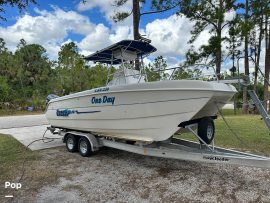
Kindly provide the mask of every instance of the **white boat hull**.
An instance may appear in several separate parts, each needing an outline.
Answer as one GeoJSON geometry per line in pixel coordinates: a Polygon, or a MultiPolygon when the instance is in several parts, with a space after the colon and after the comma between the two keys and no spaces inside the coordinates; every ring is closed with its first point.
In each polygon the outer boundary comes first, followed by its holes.
{"type": "Polygon", "coordinates": [[[188,81],[182,80],[180,81],[164,81],[118,86],[99,88],[78,93],[55,99],[50,102],[47,109],[46,116],[49,122],[52,126],[61,128],[81,131],[94,132],[106,136],[132,140],[151,141],[160,141],[165,140],[172,136],[179,129],[178,125],[182,122],[202,117],[215,115],[220,108],[233,96],[236,91],[232,86],[220,83],[214,83],[199,81],[188,81]]]}

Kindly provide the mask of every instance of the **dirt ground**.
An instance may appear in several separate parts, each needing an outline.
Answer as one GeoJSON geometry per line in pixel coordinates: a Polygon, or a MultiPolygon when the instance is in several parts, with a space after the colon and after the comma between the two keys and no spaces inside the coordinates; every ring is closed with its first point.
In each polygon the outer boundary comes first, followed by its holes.
{"type": "Polygon", "coordinates": [[[198,163],[142,156],[118,150],[105,148],[92,157],[84,158],[77,153],[68,153],[64,147],[53,148],[40,151],[42,157],[41,160],[35,163],[27,163],[25,175],[22,182],[22,189],[13,195],[16,197],[7,202],[35,202],[39,203],[56,202],[123,202],[231,202],[270,202],[270,170],[255,168],[204,164],[198,163]]]}

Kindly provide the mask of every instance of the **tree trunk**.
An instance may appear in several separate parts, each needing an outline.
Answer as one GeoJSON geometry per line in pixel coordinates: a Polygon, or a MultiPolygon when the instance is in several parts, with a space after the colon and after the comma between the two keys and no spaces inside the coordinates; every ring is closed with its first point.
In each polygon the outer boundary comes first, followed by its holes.
{"type": "Polygon", "coordinates": [[[266,43],[265,60],[265,71],[264,88],[264,106],[267,110],[267,104],[269,97],[269,90],[268,92],[269,84],[269,79],[270,63],[270,42],[269,38],[270,34],[270,29],[268,27],[268,22],[266,19],[266,27],[265,31],[266,37],[266,43]]]}
{"type": "MultiPolygon", "coordinates": [[[[222,20],[224,19],[218,19],[217,30],[217,37],[219,42],[216,53],[216,58],[215,62],[216,68],[216,73],[219,80],[221,78],[220,71],[221,73],[221,68],[222,52],[221,47],[222,37],[221,39],[222,35],[221,36],[222,32],[222,20]]],[[[220,11],[224,10],[223,9],[223,2],[224,1],[220,0],[220,11]]]]}
{"type": "MultiPolygon", "coordinates": [[[[232,54],[233,68],[232,72],[233,74],[233,78],[235,75],[235,69],[234,71],[235,63],[235,38],[233,35],[233,54],[232,54]]],[[[236,115],[236,95],[233,96],[234,106],[234,115],[236,115]]]]}
{"type": "MultiPolygon", "coordinates": [[[[140,38],[139,30],[140,14],[139,0],[133,0],[133,34],[134,40],[139,40],[140,38]]],[[[135,61],[135,70],[140,70],[139,61],[137,58],[135,61]]]]}
{"type": "Polygon", "coordinates": [[[265,58],[265,72],[264,87],[264,106],[267,110],[267,102],[269,98],[269,94],[268,90],[269,84],[268,86],[269,76],[270,62],[270,58],[268,57],[270,54],[270,49],[268,48],[266,49],[265,58]]]}
{"type": "Polygon", "coordinates": [[[236,41],[235,38],[235,31],[232,37],[233,46],[232,49],[233,47],[232,58],[233,65],[232,68],[232,74],[234,78],[235,76],[235,70],[236,72],[235,65],[235,48],[236,50],[235,41],[236,41]]]}
{"type": "MultiPolygon", "coordinates": [[[[220,76],[221,68],[221,62],[222,56],[221,43],[218,47],[216,54],[216,62],[215,60],[216,68],[216,72],[218,79],[221,79],[221,74],[220,76]]],[[[220,43],[221,41],[221,29],[220,31],[220,35],[218,36],[220,39],[220,43]]]]}
{"type": "Polygon", "coordinates": [[[255,67],[254,82],[254,86],[253,88],[255,92],[256,90],[257,82],[259,66],[260,66],[260,59],[261,49],[261,45],[263,33],[263,18],[261,18],[260,21],[259,30],[260,28],[259,34],[258,45],[258,49],[257,56],[255,62],[255,67]]]}
{"type": "MultiPolygon", "coordinates": [[[[244,54],[244,59],[245,71],[245,75],[248,76],[249,76],[249,66],[248,49],[248,32],[246,32],[245,35],[244,44],[245,42],[244,47],[245,47],[244,54]]],[[[247,97],[247,87],[244,87],[243,90],[243,103],[242,112],[245,114],[247,114],[248,110],[247,97]]],[[[247,23],[248,19],[248,8],[249,4],[248,6],[248,0],[246,0],[245,11],[245,23],[247,23]]]]}
{"type": "Polygon", "coordinates": [[[140,39],[139,30],[140,14],[139,0],[133,0],[133,32],[134,40],[138,40],[140,39]]]}

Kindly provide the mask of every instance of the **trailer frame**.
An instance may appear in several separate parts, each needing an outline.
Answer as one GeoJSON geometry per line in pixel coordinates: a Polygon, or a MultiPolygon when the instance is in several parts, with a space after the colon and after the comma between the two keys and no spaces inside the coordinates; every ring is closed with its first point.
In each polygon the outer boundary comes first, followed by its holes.
{"type": "MultiPolygon", "coordinates": [[[[63,136],[63,142],[65,142],[65,137],[69,134],[80,137],[84,137],[88,139],[89,143],[90,143],[92,152],[96,152],[102,147],[108,147],[130,152],[143,155],[157,157],[199,162],[210,163],[229,164],[234,165],[255,167],[264,168],[270,168],[270,158],[268,157],[238,151],[214,146],[214,141],[211,146],[201,142],[199,143],[181,139],[175,138],[171,138],[167,140],[163,141],[149,143],[137,142],[134,144],[125,143],[128,141],[126,140],[113,138],[95,134],[94,133],[80,132],[72,130],[63,129],[59,129],[58,132],[53,132],[63,136]]],[[[57,129],[49,127],[51,131],[55,131],[57,129]]],[[[189,128],[187,125],[187,129],[191,130],[193,129],[189,128]]],[[[194,130],[192,133],[196,134],[194,130]]]]}

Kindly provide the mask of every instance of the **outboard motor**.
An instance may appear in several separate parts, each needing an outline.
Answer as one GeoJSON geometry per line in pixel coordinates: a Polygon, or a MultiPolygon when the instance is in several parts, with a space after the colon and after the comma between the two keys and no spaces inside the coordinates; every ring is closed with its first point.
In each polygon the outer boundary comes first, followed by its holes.
{"type": "Polygon", "coordinates": [[[47,106],[50,100],[60,97],[54,94],[49,94],[46,99],[46,106],[47,106]]]}

